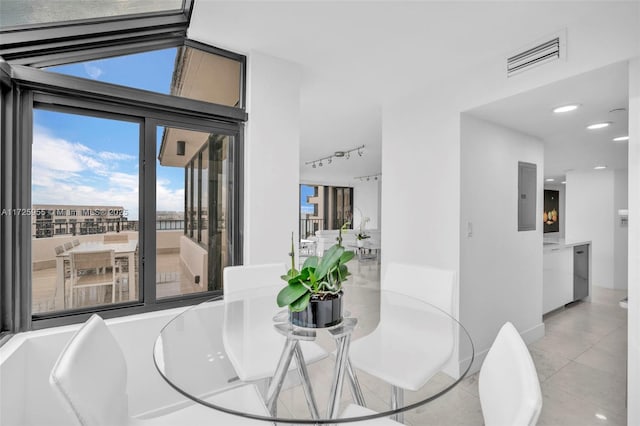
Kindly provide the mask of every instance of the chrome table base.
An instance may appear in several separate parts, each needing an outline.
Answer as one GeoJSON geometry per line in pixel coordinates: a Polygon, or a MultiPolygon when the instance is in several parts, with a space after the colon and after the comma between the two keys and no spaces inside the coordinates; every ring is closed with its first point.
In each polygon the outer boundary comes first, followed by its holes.
{"type": "MultiPolygon", "coordinates": [[[[316,331],[321,329],[311,329],[296,327],[287,322],[273,325],[280,333],[286,336],[286,340],[281,356],[267,392],[266,399],[267,408],[273,416],[277,416],[277,401],[292,360],[295,358],[298,371],[309,410],[313,419],[319,419],[320,417],[303,354],[299,342],[305,340],[310,341],[316,339],[316,331]]],[[[358,405],[366,406],[364,398],[355,372],[351,365],[348,355],[352,332],[358,322],[356,318],[345,318],[340,324],[326,329],[336,342],[336,359],[326,418],[337,418],[345,373],[348,377],[353,398],[358,405]]]]}

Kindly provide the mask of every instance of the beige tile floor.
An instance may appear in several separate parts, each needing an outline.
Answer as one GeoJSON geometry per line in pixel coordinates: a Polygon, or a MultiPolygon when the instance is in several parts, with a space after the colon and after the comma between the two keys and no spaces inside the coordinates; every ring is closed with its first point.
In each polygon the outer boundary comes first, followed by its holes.
{"type": "MultiPolygon", "coordinates": [[[[618,301],[626,296],[626,292],[594,287],[592,302],[580,302],[545,317],[546,336],[529,346],[540,379],[544,405],[537,425],[546,426],[626,425],[625,390],[626,382],[627,332],[627,311],[619,307],[618,301]]],[[[462,384],[434,402],[407,414],[407,425],[482,425],[483,421],[478,395],[478,373],[464,379],[462,384]]]]}

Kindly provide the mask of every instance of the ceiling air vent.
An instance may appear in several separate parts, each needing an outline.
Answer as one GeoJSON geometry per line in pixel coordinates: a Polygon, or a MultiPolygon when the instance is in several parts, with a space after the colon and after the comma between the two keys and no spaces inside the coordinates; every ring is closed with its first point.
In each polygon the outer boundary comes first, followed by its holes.
{"type": "Polygon", "coordinates": [[[546,42],[538,45],[527,50],[512,56],[507,59],[507,76],[509,77],[533,67],[552,61],[559,59],[561,56],[561,44],[560,37],[556,37],[546,42]]]}

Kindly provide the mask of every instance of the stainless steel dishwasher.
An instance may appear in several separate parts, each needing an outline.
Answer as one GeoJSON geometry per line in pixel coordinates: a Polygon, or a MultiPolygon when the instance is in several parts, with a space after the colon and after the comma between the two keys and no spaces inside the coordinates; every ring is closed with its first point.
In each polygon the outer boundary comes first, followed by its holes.
{"type": "Polygon", "coordinates": [[[589,244],[579,245],[574,247],[574,279],[573,300],[579,300],[589,296],[589,244]]]}

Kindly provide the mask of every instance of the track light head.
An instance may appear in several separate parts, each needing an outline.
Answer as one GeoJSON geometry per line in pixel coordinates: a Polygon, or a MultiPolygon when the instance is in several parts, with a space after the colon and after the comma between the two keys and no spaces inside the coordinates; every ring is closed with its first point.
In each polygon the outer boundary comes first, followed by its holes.
{"type": "Polygon", "coordinates": [[[312,166],[314,168],[316,168],[316,163],[314,162],[312,166]]]}
{"type": "Polygon", "coordinates": [[[319,164],[320,167],[324,166],[323,165],[322,161],[320,161],[319,164]]]}

